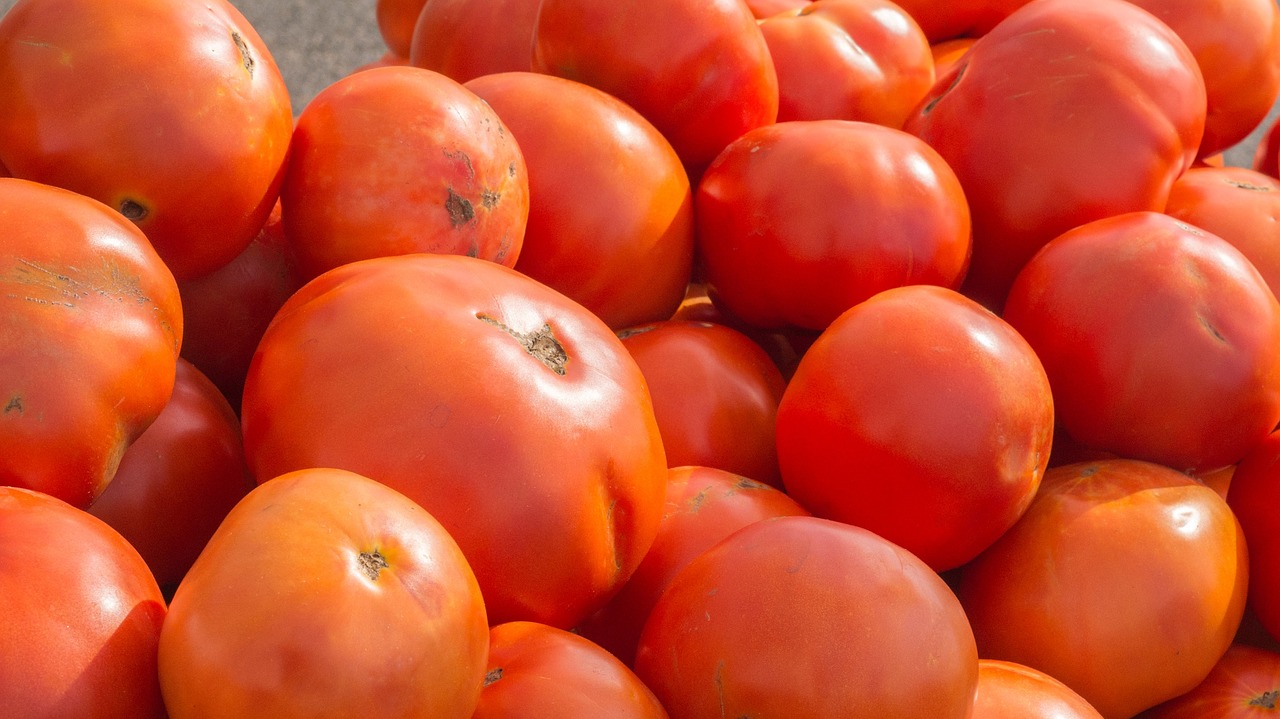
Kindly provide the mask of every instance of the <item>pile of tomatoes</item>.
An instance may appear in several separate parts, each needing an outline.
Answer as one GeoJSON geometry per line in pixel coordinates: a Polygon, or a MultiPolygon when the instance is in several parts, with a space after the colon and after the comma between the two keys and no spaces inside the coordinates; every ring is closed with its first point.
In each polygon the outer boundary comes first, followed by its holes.
{"type": "Polygon", "coordinates": [[[377,0],[376,15],[388,52],[295,108],[267,46],[228,0],[19,0],[0,21],[0,713],[11,718],[591,717],[928,719],[1245,717],[1275,711],[1280,683],[1280,265],[1280,128],[1259,146],[1253,169],[1223,166],[1222,154],[1261,126],[1280,93],[1280,8],[1274,0],[377,0]]]}

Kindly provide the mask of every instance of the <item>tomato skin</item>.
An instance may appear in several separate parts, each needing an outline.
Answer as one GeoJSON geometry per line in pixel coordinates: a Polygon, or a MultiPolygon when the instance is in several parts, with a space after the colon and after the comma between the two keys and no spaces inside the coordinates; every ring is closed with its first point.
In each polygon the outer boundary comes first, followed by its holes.
{"type": "Polygon", "coordinates": [[[1237,465],[1228,489],[1227,500],[1242,526],[1249,547],[1251,574],[1249,590],[1249,605],[1261,625],[1272,638],[1280,637],[1280,579],[1272,569],[1280,558],[1280,532],[1274,519],[1274,508],[1280,499],[1280,432],[1273,431],[1251,449],[1237,465]]]}
{"type": "Polygon", "coordinates": [[[1019,8],[1027,4],[1029,0],[967,0],[959,3],[954,0],[894,0],[919,23],[932,43],[964,36],[977,37],[985,34],[1019,8]]]}
{"type": "Polygon", "coordinates": [[[986,659],[980,659],[978,681],[973,715],[969,719],[1103,719],[1101,714],[1084,699],[1064,684],[1043,672],[1017,663],[986,659]]]}
{"type": "Polygon", "coordinates": [[[1033,503],[1016,525],[961,571],[956,590],[970,620],[982,657],[1022,663],[1054,676],[1085,698],[1105,717],[1128,717],[1189,690],[1202,680],[1230,645],[1244,610],[1249,569],[1245,538],[1229,507],[1216,492],[1180,472],[1152,463],[1118,459],[1061,466],[1048,471],[1033,503]]]}
{"type": "Polygon", "coordinates": [[[1251,719],[1275,716],[1280,698],[1280,653],[1239,644],[1233,644],[1201,684],[1185,694],[1140,714],[1140,719],[1251,719]]]}
{"type": "Polygon", "coordinates": [[[1040,247],[1061,233],[1086,222],[1131,211],[1162,211],[1173,182],[1190,166],[1197,153],[1204,128],[1206,105],[1204,81],[1195,60],[1183,41],[1153,15],[1123,0],[1051,0],[1026,4],[982,38],[947,76],[941,78],[903,127],[936,149],[956,173],[972,209],[974,241],[972,262],[962,291],[998,311],[1018,270],[1040,247]]]}
{"type": "Polygon", "coordinates": [[[418,252],[466,254],[513,267],[518,257],[528,214],[528,174],[519,146],[493,110],[460,84],[440,74],[414,67],[382,67],[351,74],[322,90],[300,114],[293,140],[293,151],[281,195],[283,221],[302,279],[311,279],[330,268],[360,259],[418,252]]]}
{"type": "Polygon", "coordinates": [[[896,719],[909,717],[968,718],[977,679],[977,656],[969,626],[957,601],[940,577],[911,554],[864,529],[811,517],[784,516],[750,524],[700,555],[679,572],[658,601],[641,635],[635,668],[675,719],[717,716],[750,716],[758,719],[828,717],[896,719]]]}
{"type": "Polygon", "coordinates": [[[931,52],[934,60],[935,76],[940,77],[948,74],[968,52],[976,42],[976,38],[956,38],[935,43],[931,47],[931,52]]]}
{"type": "Polygon", "coordinates": [[[778,109],[777,77],[766,44],[751,12],[742,0],[635,0],[601,3],[594,0],[542,0],[534,28],[532,70],[589,84],[617,97],[639,111],[669,140],[693,178],[698,176],[725,146],[751,129],[774,123],[778,109]]]}
{"type": "Polygon", "coordinates": [[[454,535],[479,579],[491,621],[531,620],[568,628],[605,602],[636,568],[656,533],[665,490],[666,460],[643,375],[609,328],[578,304],[515,271],[487,261],[452,255],[417,254],[367,260],[335,269],[306,285],[285,304],[263,337],[246,380],[241,423],[251,469],[260,482],[283,472],[310,467],[339,467],[378,479],[422,504],[454,535]]]}
{"type": "Polygon", "coordinates": [[[493,108],[520,143],[529,172],[530,191],[529,216],[516,269],[580,302],[615,330],[668,318],[680,303],[692,273],[694,246],[693,203],[689,179],[672,147],[648,121],[619,100],[587,85],[550,75],[523,72],[486,75],[465,85],[493,108]]]}
{"type": "Polygon", "coordinates": [[[497,625],[490,630],[489,667],[473,719],[559,719],[567,717],[608,717],[619,719],[666,719],[668,715],[654,695],[626,665],[597,645],[571,632],[537,623],[516,621],[497,625]]]}
{"type": "Polygon", "coordinates": [[[711,298],[733,315],[756,327],[775,328],[791,325],[820,331],[847,309],[884,289],[909,284],[931,284],[956,288],[965,274],[971,247],[970,220],[963,189],[942,158],[921,141],[901,131],[863,122],[825,120],[781,123],[751,131],[727,147],[703,176],[694,197],[698,255],[711,298]],[[815,172],[822,174],[823,183],[810,182],[815,172]]]}
{"type": "Polygon", "coordinates": [[[20,486],[50,494],[83,509],[111,481],[124,450],[161,412],[172,390],[183,325],[177,286],[169,270],[137,228],[102,203],[68,191],[15,178],[0,179],[0,223],[5,239],[0,251],[0,412],[0,484],[20,486]]]}
{"type": "Polygon", "coordinates": [[[788,11],[802,8],[809,4],[811,0],[744,0],[755,18],[761,20],[788,11]]]}
{"type": "Polygon", "coordinates": [[[971,560],[1013,524],[1032,500],[1048,461],[1053,429],[1053,400],[1045,373],[1030,346],[1001,319],[950,289],[919,285],[884,291],[843,314],[809,349],[784,392],[777,419],[777,445],[784,486],[791,496],[816,515],[864,527],[909,550],[939,572],[971,560]]]}
{"type": "Polygon", "coordinates": [[[14,176],[66,188],[94,198],[134,219],[177,278],[207,273],[231,260],[252,240],[278,196],[292,129],[292,112],[288,91],[269,51],[250,24],[228,0],[125,0],[108,4],[92,0],[25,0],[14,5],[0,23],[0,95],[8,99],[0,124],[0,160],[14,176]]]}
{"type": "Polygon", "coordinates": [[[427,4],[427,0],[376,0],[375,17],[379,32],[389,51],[398,57],[409,57],[412,37],[419,17],[427,4]]]}
{"type": "Polygon", "coordinates": [[[531,70],[533,30],[539,6],[539,0],[431,0],[417,18],[411,47],[408,56],[412,65],[441,73],[461,83],[486,75],[509,72],[527,72],[531,70]]]}
{"type": "Polygon", "coordinates": [[[95,517],[42,493],[11,487],[0,487],[0,593],[5,603],[4,619],[0,621],[0,675],[0,715],[25,719],[75,717],[94,719],[163,719],[166,715],[157,678],[157,647],[166,613],[164,598],[141,557],[120,535],[95,517]]]}
{"type": "Polygon", "coordinates": [[[487,620],[478,585],[462,553],[443,527],[421,507],[378,482],[343,470],[309,469],[271,479],[250,492],[228,515],[177,590],[160,637],[159,677],[171,719],[212,716],[287,719],[306,717],[469,717],[477,701],[487,656],[487,620]]]}
{"type": "Polygon", "coordinates": [[[1255,151],[1253,162],[1253,169],[1274,178],[1280,178],[1280,119],[1276,119],[1262,137],[1255,151]]]}
{"type": "Polygon", "coordinates": [[[1051,241],[1027,264],[1015,282],[1003,315],[1037,351],[1053,386],[1058,420],[1063,430],[1084,445],[1189,471],[1214,469],[1236,462],[1280,421],[1280,305],[1247,258],[1227,242],[1158,213],[1131,213],[1085,224],[1051,241]]]}

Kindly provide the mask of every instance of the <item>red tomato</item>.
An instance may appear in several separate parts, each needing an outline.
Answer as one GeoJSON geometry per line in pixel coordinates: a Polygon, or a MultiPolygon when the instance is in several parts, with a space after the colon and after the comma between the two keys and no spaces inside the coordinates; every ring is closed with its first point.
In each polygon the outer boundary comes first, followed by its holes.
{"type": "Polygon", "coordinates": [[[0,19],[0,97],[7,98],[0,119],[0,160],[14,176],[63,187],[104,202],[138,225],[178,278],[196,277],[227,263],[249,244],[276,201],[293,125],[288,91],[269,51],[244,17],[226,0],[22,0],[0,19]]]}
{"type": "Polygon", "coordinates": [[[1255,155],[1253,159],[1253,169],[1271,177],[1280,177],[1280,136],[1280,118],[1272,121],[1270,127],[1262,137],[1255,151],[1255,155]]]}
{"type": "Polygon", "coordinates": [[[971,247],[969,212],[960,184],[940,156],[925,144],[904,132],[867,123],[828,120],[774,124],[748,133],[728,147],[704,174],[695,197],[698,253],[711,297],[735,316],[757,327],[774,328],[790,324],[820,331],[844,311],[880,291],[907,284],[931,284],[956,288],[964,275],[971,247]]]}
{"type": "Polygon", "coordinates": [[[977,37],[985,34],[1020,7],[1027,4],[1028,0],[894,0],[919,23],[932,43],[963,36],[977,37]]]}
{"type": "Polygon", "coordinates": [[[25,719],[39,717],[91,717],[95,719],[163,719],[166,715],[157,678],[157,647],[166,613],[165,602],[146,564],[121,536],[101,521],[45,494],[11,487],[0,487],[0,596],[4,597],[4,615],[0,628],[0,716],[25,719]]]}
{"type": "Polygon", "coordinates": [[[142,233],[111,208],[72,192],[18,179],[0,178],[0,307],[0,459],[0,484],[32,488],[84,508],[111,481],[124,450],[160,414],[172,390],[183,325],[177,283],[142,233]]]}
{"type": "Polygon", "coordinates": [[[540,2],[536,0],[431,0],[417,18],[409,58],[413,65],[435,71],[463,83],[485,75],[507,72],[526,72],[531,70],[533,30],[540,2]]]}
{"type": "Polygon", "coordinates": [[[641,631],[654,605],[679,571],[697,556],[742,527],[772,517],[809,514],[801,506],[780,491],[750,479],[721,470],[707,467],[683,466],[669,469],[664,513],[652,546],[632,576],[610,602],[578,626],[575,631],[605,648],[628,664],[633,663],[641,631]]]}
{"type": "Polygon", "coordinates": [[[283,222],[303,278],[309,279],[340,264],[373,257],[420,252],[463,254],[513,266],[518,256],[528,214],[528,177],[519,146],[493,110],[475,95],[444,75],[414,67],[384,67],[351,74],[324,89],[307,105],[298,120],[291,159],[281,195],[283,222]]]}
{"type": "Polygon", "coordinates": [[[162,589],[172,592],[228,512],[254,485],[246,464],[238,418],[215,385],[189,363],[179,359],[172,397],[161,413],[124,454],[111,485],[88,507],[90,512],[116,529],[142,555],[162,589]]]}
{"type": "Polygon", "coordinates": [[[1103,719],[1102,715],[1083,698],[1064,684],[1043,672],[1020,664],[996,660],[982,659],[979,663],[978,682],[973,714],[969,719],[1103,719]]]}
{"type": "Polygon", "coordinates": [[[491,105],[520,143],[529,172],[529,216],[516,269],[580,302],[615,330],[670,317],[683,297],[691,275],[694,249],[692,199],[689,179],[671,145],[646,119],[617,99],[587,85],[548,75],[523,72],[483,76],[465,86],[491,105]]]}
{"type": "Polygon", "coordinates": [[[670,319],[678,321],[708,322],[727,326],[745,335],[762,348],[787,380],[791,377],[800,358],[820,333],[816,331],[792,327],[761,329],[728,314],[723,307],[716,306],[708,295],[706,285],[700,282],[690,283],[683,302],[670,319]]]}
{"type": "Polygon", "coordinates": [[[380,34],[390,52],[401,57],[409,57],[414,28],[428,0],[376,0],[375,17],[380,34]]]}
{"type": "Polygon", "coordinates": [[[554,719],[598,717],[602,719],[666,719],[667,713],[653,694],[627,666],[602,648],[571,632],[532,622],[510,622],[493,627],[490,631],[488,670],[473,719],[554,719]]]}
{"type": "Polygon", "coordinates": [[[914,20],[890,0],[817,0],[794,10],[770,16],[760,24],[778,75],[779,99],[778,121],[834,119],[857,120],[898,128],[935,82],[930,44],[914,20]]]}
{"type": "Polygon", "coordinates": [[[1280,524],[1275,519],[1274,508],[1280,500],[1280,432],[1273,432],[1253,447],[1237,466],[1228,489],[1227,500],[1242,525],[1249,550],[1249,560],[1252,571],[1249,592],[1250,607],[1261,625],[1271,637],[1280,637],[1280,574],[1274,570],[1280,560],[1280,524]]]}
{"type": "Polygon", "coordinates": [[[748,7],[754,17],[762,20],[781,13],[802,8],[812,0],[745,0],[748,7]]]}
{"type": "Polygon", "coordinates": [[[863,529],[816,518],[791,516],[764,520],[743,528],[694,559],[678,573],[653,610],[641,636],[635,668],[675,719],[698,719],[717,716],[800,719],[839,717],[846,719],[968,718],[977,681],[977,657],[971,631],[959,603],[940,577],[910,553],[863,529]]]}
{"type": "Polygon", "coordinates": [[[1201,681],[1229,646],[1243,614],[1248,575],[1245,539],[1228,505],[1217,493],[1184,474],[1159,465],[1130,460],[1109,460],[1063,466],[1049,470],[1031,507],[1011,530],[961,571],[957,591],[972,624],[981,656],[1025,664],[1053,676],[1087,699],[1104,717],[1127,717],[1188,691],[1201,681]]]}
{"type": "Polygon", "coordinates": [[[948,75],[941,78],[904,127],[933,146],[955,171],[971,206],[974,238],[972,263],[963,291],[991,308],[1000,308],[1017,271],[1043,245],[1061,233],[1086,222],[1130,211],[1163,209],[1172,183],[1189,167],[1198,150],[1205,119],[1205,88],[1195,58],[1172,30],[1145,11],[1121,0],[1049,0],[1027,4],[981,39],[948,75]]]}
{"type": "Polygon", "coordinates": [[[248,373],[242,412],[247,457],[259,482],[286,471],[311,467],[340,467],[380,480],[420,503],[449,529],[476,571],[492,621],[531,620],[568,628],[605,603],[636,568],[655,535],[662,510],[667,464],[643,375],[609,328],[579,305],[534,280],[494,263],[460,256],[417,254],[353,263],[326,273],[292,296],[268,328],[248,373]]]}
{"type": "Polygon", "coordinates": [[[694,178],[730,143],[749,130],[775,122],[778,108],[778,81],[766,43],[747,5],[741,0],[633,0],[622,2],[599,2],[595,0],[542,0],[533,32],[533,70],[580,81],[614,95],[640,112],[669,140],[694,178]]]}
{"type": "Polygon", "coordinates": [[[1280,707],[1280,653],[1237,644],[1230,647],[1202,683],[1187,693],[1141,714],[1139,719],[1251,719],[1274,716],[1280,707]]]}
{"type": "Polygon", "coordinates": [[[956,38],[935,43],[931,47],[931,52],[933,57],[936,77],[941,77],[948,74],[968,52],[976,42],[976,38],[956,38]]]}
{"type": "Polygon", "coordinates": [[[1058,420],[1063,430],[1084,445],[1185,470],[1210,470],[1234,463],[1280,422],[1280,305],[1247,258],[1227,242],[1158,213],[1131,213],[1083,225],[1052,241],[1023,268],[1009,296],[1004,316],[1037,351],[1053,387],[1058,420]]]}
{"type": "Polygon", "coordinates": [[[477,702],[487,658],[487,622],[480,591],[465,558],[444,528],[418,505],[376,481],[337,469],[310,469],[277,477],[251,491],[228,515],[177,590],[159,640],[159,678],[171,719],[194,717],[269,717],[276,719],[311,717],[470,717],[477,702]]]}
{"type": "Polygon", "coordinates": [[[352,73],[379,67],[394,66],[404,66],[410,64],[409,58],[396,54],[389,49],[376,59],[355,68],[352,73]]]}
{"type": "Polygon", "coordinates": [[[1045,373],[1030,346],[1001,319],[954,291],[928,286],[912,286],[882,292],[845,313],[822,334],[805,355],[785,391],[777,416],[777,449],[786,491],[813,514],[864,527],[909,550],[937,571],[954,568],[972,559],[1016,521],[1033,498],[1048,460],[1053,429],[1053,400],[1045,373]]]}

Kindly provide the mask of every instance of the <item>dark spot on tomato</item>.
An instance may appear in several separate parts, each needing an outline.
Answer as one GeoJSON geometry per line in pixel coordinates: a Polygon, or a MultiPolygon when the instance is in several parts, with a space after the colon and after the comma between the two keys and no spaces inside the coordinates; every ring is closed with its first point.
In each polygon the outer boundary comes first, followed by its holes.
{"type": "Polygon", "coordinates": [[[372,551],[361,552],[357,557],[357,562],[359,570],[371,581],[376,581],[379,577],[381,570],[388,568],[389,564],[383,555],[376,549],[372,551]]]}
{"type": "Polygon", "coordinates": [[[474,205],[468,200],[455,192],[452,188],[448,188],[448,194],[445,203],[445,208],[449,215],[452,226],[456,229],[472,221],[475,217],[474,205]]]}
{"type": "Polygon", "coordinates": [[[233,31],[231,34],[232,39],[236,46],[241,56],[241,63],[250,76],[254,74],[256,63],[249,49],[247,44],[239,32],[233,31]]]}
{"type": "Polygon", "coordinates": [[[149,214],[149,209],[142,204],[130,198],[126,198],[120,202],[118,209],[125,218],[136,223],[145,219],[149,214]]]}

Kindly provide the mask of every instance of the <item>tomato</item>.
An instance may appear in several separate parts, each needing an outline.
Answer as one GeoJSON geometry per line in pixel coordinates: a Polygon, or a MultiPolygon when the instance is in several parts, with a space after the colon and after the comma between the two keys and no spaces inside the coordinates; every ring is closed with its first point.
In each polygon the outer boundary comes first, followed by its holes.
{"type": "Polygon", "coordinates": [[[532,622],[509,622],[490,629],[489,667],[473,719],[525,719],[577,717],[608,717],[612,719],[666,719],[667,714],[654,695],[626,665],[597,645],[571,632],[532,622]]]}
{"type": "Polygon", "coordinates": [[[1090,221],[1132,211],[1162,211],[1173,183],[1196,157],[1204,127],[1206,107],[1204,82],[1193,55],[1171,29],[1145,11],[1121,0],[1048,0],[1025,5],[983,37],[947,76],[942,77],[903,127],[935,147],[955,172],[971,205],[974,237],[972,264],[962,291],[998,311],[1017,272],[1038,249],[1059,234],[1090,221]]]}
{"type": "Polygon", "coordinates": [[[1053,676],[1081,695],[1105,717],[1127,717],[1190,690],[1204,678],[1232,642],[1244,609],[1248,577],[1245,538],[1227,503],[1214,491],[1180,472],[1152,463],[1119,459],[1062,466],[1048,471],[1034,502],[1016,525],[961,571],[957,592],[971,622],[981,656],[1025,664],[1053,676]]]}
{"type": "Polygon", "coordinates": [[[1141,714],[1140,719],[1247,719],[1273,716],[1280,707],[1280,655],[1274,652],[1243,645],[1232,645],[1201,684],[1185,694],[1141,714]]]}
{"type": "Polygon", "coordinates": [[[7,99],[0,117],[0,160],[14,176],[62,187],[94,198],[118,210],[143,231],[177,278],[194,277],[226,264],[252,240],[276,201],[292,130],[292,112],[287,88],[268,50],[250,24],[227,0],[126,0],[107,4],[96,0],[22,0],[0,20],[0,96],[7,99]]]}
{"type": "Polygon", "coordinates": [[[978,682],[973,714],[969,719],[1103,719],[1101,714],[1078,694],[1056,679],[1035,669],[1016,663],[982,658],[979,662],[978,682]]]}
{"type": "Polygon", "coordinates": [[[346,262],[381,256],[419,252],[466,254],[513,267],[519,253],[528,213],[528,176],[519,146],[493,110],[471,92],[445,76],[415,67],[382,67],[351,74],[323,89],[304,109],[298,120],[289,168],[281,194],[283,222],[302,277],[308,279],[346,262]]]}
{"type": "Polygon", "coordinates": [[[930,44],[914,20],[890,0],[817,0],[794,10],[770,16],[760,24],[778,75],[779,99],[778,121],[834,119],[857,120],[898,128],[935,81],[930,44]]]}
{"type": "Polygon", "coordinates": [[[615,96],[640,112],[668,139],[694,178],[730,143],[749,130],[775,122],[778,109],[778,79],[766,43],[747,5],[741,0],[632,0],[628,2],[599,2],[595,0],[542,0],[533,32],[533,70],[583,82],[615,96]]]}
{"type": "Polygon", "coordinates": [[[87,506],[112,479],[124,451],[161,412],[172,390],[183,325],[178,290],[172,275],[140,231],[112,209],[92,199],[64,190],[19,179],[0,179],[0,305],[0,476],[0,483],[38,490],[80,507],[87,506]]]}
{"type": "Polygon", "coordinates": [[[968,52],[976,42],[976,38],[956,38],[935,43],[931,47],[931,52],[934,61],[935,77],[941,77],[948,74],[968,52]]]}
{"type": "Polygon", "coordinates": [[[997,316],[952,290],[920,285],[885,291],[849,310],[832,324],[806,353],[784,393],[777,415],[777,448],[785,490],[803,506],[816,515],[864,527],[909,550],[937,571],[954,568],[972,559],[1013,524],[1032,500],[1048,461],[1053,429],[1053,397],[1043,368],[1029,345],[997,316]]]}
{"type": "Polygon", "coordinates": [[[623,344],[640,367],[650,391],[669,466],[698,465],[723,469],[775,486],[781,486],[774,439],[777,409],[786,383],[780,371],[763,350],[743,334],[723,325],[673,320],[634,328],[621,334],[623,344]]]}
{"type": "Polygon", "coordinates": [[[635,570],[657,531],[665,491],[666,461],[644,376],[610,329],[584,308],[534,280],[496,264],[463,256],[419,254],[366,260],[332,270],[295,293],[268,328],[250,367],[242,409],[242,425],[250,466],[259,481],[295,469],[338,466],[376,479],[408,495],[437,517],[459,543],[477,576],[493,623],[524,619],[568,628],[601,605],[635,570]]]}
{"type": "Polygon", "coordinates": [[[1280,135],[1280,117],[1275,120],[1270,121],[1270,126],[1262,136],[1255,150],[1253,161],[1253,169],[1271,177],[1280,177],[1280,135]]]}
{"type": "Polygon", "coordinates": [[[839,716],[847,719],[968,718],[977,681],[977,657],[972,634],[959,603],[941,578],[912,554],[864,529],[816,518],[789,516],[763,520],[744,527],[691,561],[674,579],[657,603],[641,635],[635,668],[675,719],[719,716],[802,719],[839,716]]]}
{"type": "Polygon", "coordinates": [[[413,65],[438,72],[463,83],[485,75],[508,72],[526,72],[532,69],[532,46],[533,30],[539,6],[539,0],[431,0],[417,18],[409,58],[413,65]]]}
{"type": "Polygon", "coordinates": [[[1250,450],[1237,466],[1228,489],[1227,500],[1242,526],[1250,552],[1251,580],[1249,588],[1250,607],[1261,625],[1272,638],[1280,637],[1280,576],[1273,570],[1280,559],[1280,525],[1275,521],[1274,508],[1280,499],[1280,432],[1274,431],[1250,450]]]}
{"type": "Polygon", "coordinates": [[[171,593],[227,513],[254,485],[246,464],[238,419],[219,389],[193,366],[179,358],[172,397],[157,418],[127,450],[111,483],[89,508],[90,512],[116,529],[144,558],[162,589],[171,593]]]}
{"type": "Polygon", "coordinates": [[[548,75],[520,72],[483,76],[465,86],[493,107],[520,144],[529,170],[529,217],[516,269],[580,302],[615,330],[668,318],[682,300],[692,272],[694,239],[691,185],[679,158],[664,137],[641,115],[617,99],[588,85],[548,75]]]}
{"type": "Polygon", "coordinates": [[[628,664],[633,663],[641,631],[654,605],[678,572],[697,556],[742,527],[773,517],[809,514],[799,504],[777,489],[726,471],[708,467],[680,466],[669,470],[664,513],[652,546],[632,576],[610,602],[575,628],[576,632],[601,645],[628,664]]]}
{"type": "Polygon", "coordinates": [[[164,599],[146,564],[121,536],[101,521],[46,494],[10,487],[0,487],[0,596],[4,597],[4,616],[0,626],[0,714],[6,717],[92,717],[96,719],[162,719],[166,716],[157,679],[157,647],[166,613],[164,599]]]}
{"type": "Polygon", "coordinates": [[[747,336],[765,351],[787,380],[791,377],[800,358],[820,332],[793,327],[762,329],[751,325],[727,313],[723,307],[716,306],[707,293],[706,285],[701,282],[692,282],[688,288],[684,299],[670,319],[677,321],[707,322],[727,326],[747,336]]]}
{"type": "Polygon", "coordinates": [[[808,4],[811,0],[745,0],[748,7],[754,17],[758,19],[765,19],[777,14],[801,8],[808,4]]]}
{"type": "Polygon", "coordinates": [[[894,0],[919,23],[932,43],[963,36],[977,37],[985,34],[1019,8],[1027,4],[1029,0],[894,0]]]}
{"type": "Polygon", "coordinates": [[[773,328],[791,325],[820,331],[844,311],[880,291],[910,283],[958,287],[967,267],[971,244],[969,211],[960,184],[940,156],[925,144],[904,132],[867,123],[828,120],[780,123],[753,131],[731,144],[704,174],[695,196],[698,254],[711,298],[731,314],[757,327],[773,328]]]}
{"type": "Polygon", "coordinates": [[[1022,269],[1009,296],[1004,316],[1037,351],[1050,379],[1061,429],[1082,443],[1129,458],[1149,460],[1184,470],[1209,470],[1234,463],[1280,422],[1280,305],[1246,257],[1225,241],[1158,213],[1131,213],[1085,224],[1051,241],[1022,269]]]}
{"type": "Polygon", "coordinates": [[[416,23],[428,0],[376,0],[375,18],[380,35],[390,52],[402,58],[410,55],[411,41],[416,23]]]}
{"type": "Polygon", "coordinates": [[[310,469],[275,477],[247,494],[228,515],[177,589],[159,640],[159,679],[171,718],[228,717],[287,719],[306,717],[469,717],[477,702],[487,656],[487,626],[485,610],[475,578],[459,548],[439,522],[415,503],[376,481],[338,469],[310,469]]]}

